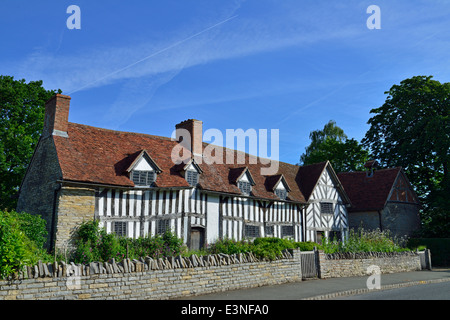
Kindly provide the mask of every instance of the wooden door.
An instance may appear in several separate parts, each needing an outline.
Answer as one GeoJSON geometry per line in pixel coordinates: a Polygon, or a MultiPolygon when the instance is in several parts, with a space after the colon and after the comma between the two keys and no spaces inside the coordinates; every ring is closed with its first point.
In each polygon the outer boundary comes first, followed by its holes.
{"type": "Polygon", "coordinates": [[[192,250],[200,250],[204,245],[204,228],[194,227],[192,229],[191,227],[190,238],[190,243],[189,248],[192,250]]]}

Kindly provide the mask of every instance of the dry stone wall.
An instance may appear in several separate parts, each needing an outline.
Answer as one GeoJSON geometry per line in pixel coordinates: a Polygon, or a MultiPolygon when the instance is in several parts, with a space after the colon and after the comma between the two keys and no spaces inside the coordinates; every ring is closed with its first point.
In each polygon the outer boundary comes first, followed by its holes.
{"type": "Polygon", "coordinates": [[[333,254],[326,254],[319,251],[320,271],[321,278],[351,277],[354,276],[367,276],[368,274],[369,267],[373,266],[377,266],[382,274],[389,273],[404,272],[417,271],[422,269],[419,255],[415,252],[385,253],[355,253],[333,254]]]}
{"type": "Polygon", "coordinates": [[[114,260],[104,263],[97,262],[84,265],[57,263],[41,263],[32,267],[28,267],[14,279],[7,281],[0,281],[0,300],[13,300],[92,299],[168,299],[238,289],[298,281],[302,279],[299,264],[300,255],[298,250],[285,251],[282,259],[273,261],[260,261],[251,254],[228,255],[222,254],[198,257],[194,255],[188,258],[179,256],[168,259],[153,259],[148,257],[137,260],[126,259],[118,264],[114,260]]]}
{"type": "MultiPolygon", "coordinates": [[[[8,281],[0,280],[0,300],[21,300],[110,299],[121,300],[136,299],[171,299],[217,292],[293,282],[302,280],[301,261],[301,254],[299,250],[284,251],[282,259],[271,261],[261,261],[250,253],[233,255],[219,254],[206,256],[174,257],[162,259],[155,259],[148,257],[118,262],[114,260],[85,264],[63,263],[39,263],[35,266],[27,267],[8,281]]],[[[377,266],[381,273],[405,272],[421,270],[420,255],[416,252],[395,253],[341,254],[328,255],[315,250],[321,278],[360,276],[368,276],[368,267],[377,266]]]]}

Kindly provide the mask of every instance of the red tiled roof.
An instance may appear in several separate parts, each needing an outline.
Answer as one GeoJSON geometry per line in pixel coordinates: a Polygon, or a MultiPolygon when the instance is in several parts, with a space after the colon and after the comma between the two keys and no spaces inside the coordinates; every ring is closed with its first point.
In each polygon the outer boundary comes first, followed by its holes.
{"type": "Polygon", "coordinates": [[[320,162],[320,163],[308,165],[300,167],[299,172],[299,177],[302,177],[296,182],[298,183],[305,198],[305,199],[309,199],[317,183],[317,182],[326,166],[328,162],[320,162]]]}
{"type": "MultiPolygon", "coordinates": [[[[64,180],[82,182],[130,187],[134,186],[133,182],[129,179],[126,171],[140,153],[145,150],[162,171],[157,176],[156,187],[189,187],[188,183],[180,174],[180,166],[173,163],[171,157],[172,149],[178,144],[169,138],[142,134],[116,131],[72,123],[68,123],[68,138],[58,136],[54,136],[58,157],[64,180]]],[[[252,188],[252,192],[255,197],[269,199],[279,199],[267,186],[266,179],[271,177],[261,176],[261,168],[265,166],[260,163],[254,164],[249,159],[249,155],[245,153],[245,164],[237,164],[237,152],[236,150],[234,164],[215,164],[209,165],[205,163],[199,164],[203,172],[200,176],[199,183],[202,189],[218,192],[240,194],[240,190],[232,180],[239,169],[247,167],[256,184],[252,188]]],[[[315,174],[310,175],[307,170],[295,165],[279,162],[278,175],[282,174],[291,188],[288,198],[290,200],[305,203],[305,197],[302,192],[302,186],[316,185],[313,181],[315,174]]],[[[224,160],[226,152],[224,151],[224,160]]],[[[204,147],[208,145],[204,143],[204,147]]]]}
{"type": "Polygon", "coordinates": [[[400,166],[396,168],[376,170],[371,177],[368,177],[366,172],[357,172],[339,173],[338,177],[344,188],[352,203],[352,207],[348,211],[374,211],[383,209],[396,179],[401,170],[400,166]]]}

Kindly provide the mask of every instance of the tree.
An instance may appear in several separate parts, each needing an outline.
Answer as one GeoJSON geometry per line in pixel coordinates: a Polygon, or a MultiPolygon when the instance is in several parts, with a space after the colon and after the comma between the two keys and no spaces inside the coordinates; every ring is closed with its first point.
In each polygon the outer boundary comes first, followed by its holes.
{"type": "Polygon", "coordinates": [[[363,140],[363,144],[370,149],[380,163],[388,167],[402,166],[411,182],[415,187],[418,195],[425,199],[442,189],[448,182],[449,177],[448,173],[450,158],[450,124],[449,120],[450,108],[450,83],[442,83],[432,80],[432,76],[418,76],[404,80],[399,85],[395,85],[388,91],[384,93],[389,95],[381,107],[373,109],[370,112],[376,115],[368,120],[370,127],[363,140]]]}
{"type": "Polygon", "coordinates": [[[367,121],[370,127],[362,142],[365,146],[369,147],[381,164],[390,167],[399,166],[403,167],[423,204],[422,219],[427,225],[425,229],[432,225],[445,225],[450,227],[450,183],[449,179],[450,145],[450,83],[444,83],[434,80],[432,76],[417,76],[401,81],[399,85],[393,85],[389,91],[385,92],[388,96],[385,102],[381,107],[370,110],[375,115],[367,121]]]}
{"type": "Polygon", "coordinates": [[[336,141],[343,142],[347,137],[342,129],[336,125],[336,121],[331,120],[324,126],[323,130],[317,130],[310,132],[311,144],[305,149],[305,153],[301,155],[300,160],[301,163],[304,164],[308,163],[309,165],[308,157],[319,148],[322,143],[328,138],[336,141]]]}
{"type": "MultiPolygon", "coordinates": [[[[15,80],[10,76],[0,76],[0,192],[0,209],[15,209],[17,200],[14,197],[18,190],[42,131],[45,111],[45,102],[53,96],[56,92],[55,90],[47,90],[42,87],[42,81],[33,81],[26,83],[24,79],[20,80],[15,80]]],[[[61,93],[60,89],[57,93],[61,93]]]]}
{"type": "Polygon", "coordinates": [[[323,130],[315,130],[310,133],[311,143],[306,149],[305,153],[301,155],[300,160],[302,165],[307,165],[329,160],[336,172],[344,172],[362,170],[364,169],[364,165],[370,156],[368,151],[364,149],[360,143],[354,139],[348,139],[343,130],[337,126],[335,121],[330,120],[324,127],[323,130]]]}

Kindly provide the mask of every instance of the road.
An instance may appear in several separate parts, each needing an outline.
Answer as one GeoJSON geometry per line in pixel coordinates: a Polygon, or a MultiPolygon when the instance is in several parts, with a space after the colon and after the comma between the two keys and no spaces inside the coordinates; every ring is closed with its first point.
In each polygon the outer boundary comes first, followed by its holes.
{"type": "Polygon", "coordinates": [[[233,300],[237,301],[250,300],[291,300],[314,299],[334,299],[340,297],[359,297],[355,294],[365,293],[359,296],[362,299],[384,299],[382,295],[397,294],[401,294],[405,297],[400,299],[410,299],[423,300],[427,299],[450,300],[450,268],[439,269],[391,274],[381,274],[381,286],[383,290],[379,291],[372,291],[367,288],[367,281],[368,277],[356,277],[342,278],[320,279],[253,288],[214,293],[198,296],[184,297],[183,300],[233,300]],[[406,290],[397,291],[400,287],[406,290]],[[424,285],[429,282],[431,285],[424,285]]]}
{"type": "Polygon", "coordinates": [[[450,300],[450,282],[443,282],[441,283],[437,283],[421,284],[413,286],[399,288],[395,289],[376,291],[364,294],[358,295],[354,295],[345,297],[337,298],[337,300],[450,300]]]}

